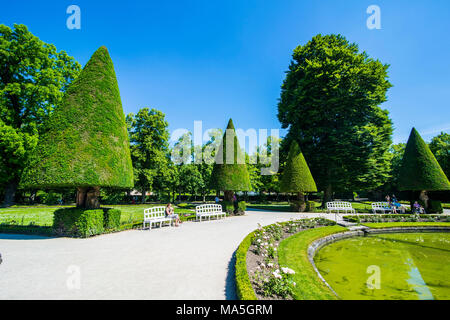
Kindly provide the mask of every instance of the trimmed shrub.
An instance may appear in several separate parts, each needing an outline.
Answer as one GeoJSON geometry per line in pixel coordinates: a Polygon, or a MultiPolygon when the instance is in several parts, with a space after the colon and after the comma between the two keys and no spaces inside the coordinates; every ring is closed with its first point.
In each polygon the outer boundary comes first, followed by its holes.
{"type": "Polygon", "coordinates": [[[228,214],[229,215],[230,215],[234,214],[234,206],[232,202],[228,201],[224,201],[220,204],[222,205],[222,210],[228,214]]]}
{"type": "Polygon", "coordinates": [[[442,202],[441,201],[433,200],[429,200],[429,205],[428,212],[431,213],[435,213],[442,214],[443,212],[442,202]]]}
{"type": "Polygon", "coordinates": [[[306,204],[306,209],[305,207],[306,212],[315,212],[315,202],[313,201],[307,201],[306,204]]]}
{"type": "Polygon", "coordinates": [[[104,209],[104,228],[107,229],[113,229],[118,230],[120,226],[121,215],[121,211],[118,209],[104,209]]]}
{"type": "Polygon", "coordinates": [[[113,63],[106,47],[100,47],[92,56],[77,78],[68,87],[61,102],[54,110],[48,122],[47,130],[40,136],[38,144],[28,166],[24,171],[22,177],[22,186],[51,188],[52,187],[106,187],[133,188],[133,170],[130,154],[128,133],[121,101],[120,94],[113,63]]]}
{"type": "Polygon", "coordinates": [[[221,143],[222,151],[217,153],[211,176],[210,183],[211,188],[215,190],[230,191],[249,191],[251,188],[249,174],[245,163],[238,163],[238,159],[246,159],[240,147],[232,120],[230,118],[221,143]],[[234,140],[234,150],[231,151],[233,156],[233,163],[227,163],[227,140],[234,140]],[[232,135],[229,137],[226,135],[232,135]]]}
{"type": "Polygon", "coordinates": [[[104,210],[102,209],[89,210],[77,208],[63,208],[55,211],[53,221],[53,230],[58,235],[77,237],[88,237],[94,235],[100,234],[104,232],[104,210]]]}
{"type": "Polygon", "coordinates": [[[313,178],[303,154],[297,142],[293,141],[291,144],[286,165],[283,171],[280,182],[280,192],[292,192],[297,193],[302,192],[316,192],[317,190],[316,184],[313,178]]]}
{"type": "Polygon", "coordinates": [[[399,190],[420,191],[425,190],[429,191],[450,190],[450,183],[435,157],[427,145],[416,130],[417,129],[413,128],[407,143],[400,170],[398,180],[399,190]]]}
{"type": "Polygon", "coordinates": [[[236,251],[235,275],[237,296],[239,300],[258,300],[252,286],[247,270],[247,261],[246,263],[247,252],[251,245],[254,233],[252,232],[243,240],[236,251]]]}
{"type": "Polygon", "coordinates": [[[246,208],[247,206],[245,201],[241,201],[239,202],[238,203],[237,214],[245,214],[246,208]]]}

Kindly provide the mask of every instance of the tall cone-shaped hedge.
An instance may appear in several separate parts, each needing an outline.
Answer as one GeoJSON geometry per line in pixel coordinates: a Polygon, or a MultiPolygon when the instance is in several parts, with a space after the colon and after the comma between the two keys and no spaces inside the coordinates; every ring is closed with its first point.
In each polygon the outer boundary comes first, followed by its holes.
{"type": "Polygon", "coordinates": [[[90,195],[95,198],[98,194],[99,187],[129,188],[133,186],[133,175],[127,130],[117,81],[113,64],[106,47],[101,47],[93,55],[84,68],[79,76],[69,87],[66,92],[61,105],[55,109],[49,120],[47,130],[40,138],[34,155],[22,178],[22,185],[28,187],[46,188],[73,187],[78,187],[77,206],[98,207],[98,203],[86,203],[86,196],[90,195]]]}
{"type": "Polygon", "coordinates": [[[232,119],[229,120],[229,121],[221,143],[221,147],[216,155],[215,162],[211,177],[211,187],[217,190],[224,191],[226,200],[231,200],[234,191],[249,191],[251,188],[249,174],[245,162],[245,155],[240,148],[232,119]],[[228,145],[231,141],[232,145],[228,145]]]}
{"type": "Polygon", "coordinates": [[[313,178],[303,154],[297,142],[293,141],[291,144],[290,149],[285,167],[282,174],[280,181],[280,192],[293,192],[297,193],[302,192],[317,192],[316,184],[313,178]]]}
{"type": "Polygon", "coordinates": [[[401,166],[399,173],[398,185],[400,190],[417,191],[427,190],[427,191],[450,190],[450,183],[435,157],[427,145],[416,130],[417,129],[413,128],[407,143],[401,166]]]}

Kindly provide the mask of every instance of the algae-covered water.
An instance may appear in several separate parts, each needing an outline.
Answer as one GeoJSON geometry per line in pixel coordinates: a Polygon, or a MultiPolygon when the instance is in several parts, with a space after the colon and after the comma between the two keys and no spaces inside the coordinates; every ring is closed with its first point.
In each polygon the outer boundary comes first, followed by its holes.
{"type": "Polygon", "coordinates": [[[397,234],[388,234],[370,235],[366,237],[357,237],[338,241],[326,246],[319,250],[315,257],[315,263],[321,274],[339,296],[344,299],[358,299],[415,300],[450,299],[450,233],[399,233],[397,234]]]}

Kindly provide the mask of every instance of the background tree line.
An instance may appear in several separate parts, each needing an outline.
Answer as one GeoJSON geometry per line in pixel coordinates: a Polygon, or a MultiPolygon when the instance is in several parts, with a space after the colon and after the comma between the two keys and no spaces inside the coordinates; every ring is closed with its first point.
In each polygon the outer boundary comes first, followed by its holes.
{"type": "MultiPolygon", "coordinates": [[[[289,69],[281,88],[281,94],[278,106],[278,116],[283,128],[289,129],[285,139],[275,141],[275,146],[280,149],[280,171],[271,175],[261,175],[261,168],[269,166],[272,153],[272,137],[264,144],[249,154],[245,153],[252,191],[260,193],[259,201],[264,201],[267,195],[280,199],[279,179],[292,141],[297,141],[304,154],[320,192],[315,195],[325,201],[347,194],[375,192],[377,194],[397,192],[398,171],[405,147],[404,143],[392,144],[392,122],[387,111],[378,106],[387,100],[386,94],[391,85],[387,79],[389,66],[371,58],[340,35],[318,35],[306,44],[295,49],[289,69]]],[[[55,204],[59,197],[68,202],[75,190],[56,190],[58,194],[36,190],[25,190],[20,188],[21,174],[42,133],[47,130],[48,120],[54,108],[58,107],[67,87],[80,74],[81,66],[74,58],[37,38],[23,25],[15,25],[13,29],[0,24],[0,194],[4,207],[14,203],[17,192],[19,203],[28,198],[32,203],[39,194],[43,202],[55,204]]],[[[155,193],[160,201],[175,201],[180,194],[187,200],[195,194],[203,199],[217,191],[210,188],[210,181],[213,164],[194,162],[200,150],[192,144],[191,133],[185,133],[171,148],[169,141],[168,123],[163,112],[156,109],[142,108],[135,114],[130,114],[126,116],[134,175],[135,189],[141,193],[140,203],[146,201],[145,192],[155,193]],[[187,164],[177,165],[171,160],[173,147],[187,148],[191,150],[191,158],[187,164]]],[[[450,173],[450,134],[442,133],[432,139],[428,145],[448,177],[450,173]]],[[[123,201],[125,192],[129,195],[131,190],[118,191],[103,189],[102,195],[111,201],[123,201]]],[[[210,132],[210,139],[201,146],[201,151],[218,145],[221,132],[210,132]]]]}

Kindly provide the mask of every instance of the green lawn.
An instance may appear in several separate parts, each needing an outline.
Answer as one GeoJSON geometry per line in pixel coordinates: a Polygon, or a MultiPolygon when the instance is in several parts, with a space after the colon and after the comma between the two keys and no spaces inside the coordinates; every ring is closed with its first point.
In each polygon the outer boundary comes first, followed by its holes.
{"type": "MultiPolygon", "coordinates": [[[[69,207],[67,206],[37,206],[33,207],[17,206],[12,206],[14,207],[0,209],[0,223],[26,225],[32,224],[42,226],[51,226],[53,222],[53,213],[57,208],[69,207]]],[[[153,204],[140,205],[110,205],[104,207],[108,207],[120,209],[122,213],[121,218],[122,224],[140,222],[143,220],[143,215],[144,209],[154,206],[160,206],[153,204]]],[[[186,220],[183,214],[188,213],[193,215],[196,213],[192,210],[175,207],[175,212],[181,216],[182,220],[186,220]]]]}
{"type": "Polygon", "coordinates": [[[313,241],[331,234],[347,231],[346,228],[339,226],[331,226],[312,229],[300,232],[282,241],[279,247],[279,265],[289,267],[295,271],[294,280],[297,284],[294,293],[295,300],[332,300],[337,298],[332,292],[320,279],[309,261],[307,251],[308,247],[313,241]]]}

